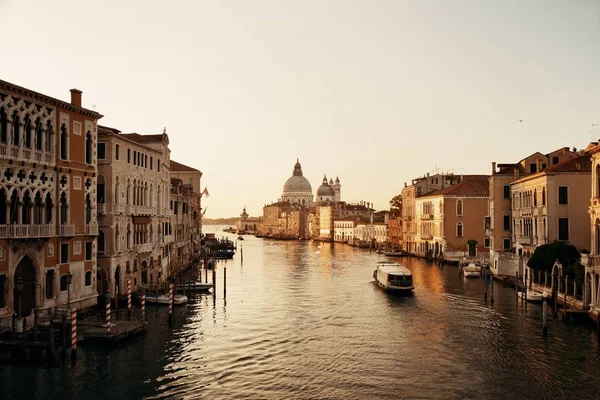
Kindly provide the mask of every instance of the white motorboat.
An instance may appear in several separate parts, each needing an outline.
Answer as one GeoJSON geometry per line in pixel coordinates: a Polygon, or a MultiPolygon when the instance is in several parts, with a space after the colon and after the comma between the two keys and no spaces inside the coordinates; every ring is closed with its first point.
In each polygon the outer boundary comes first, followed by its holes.
{"type": "Polygon", "coordinates": [[[543,293],[536,292],[532,290],[528,289],[530,290],[527,290],[527,301],[530,302],[542,302],[543,300],[543,293]]]}
{"type": "Polygon", "coordinates": [[[473,277],[480,277],[482,272],[482,268],[476,264],[474,263],[470,263],[467,265],[462,267],[462,271],[464,276],[468,278],[473,277]]]}
{"type": "Polygon", "coordinates": [[[202,292],[206,292],[210,290],[213,286],[213,284],[211,283],[204,283],[200,281],[195,281],[191,281],[185,282],[177,286],[177,289],[181,291],[202,292]]]}
{"type": "Polygon", "coordinates": [[[404,266],[400,264],[392,262],[379,262],[373,273],[373,276],[377,284],[384,289],[390,291],[400,291],[409,292],[414,289],[412,274],[410,270],[404,266]]]}
{"type": "MultiPolygon", "coordinates": [[[[146,294],[146,303],[168,305],[169,303],[169,295],[165,294],[157,296],[153,294],[146,294]]],[[[188,300],[187,296],[174,294],[173,299],[173,305],[182,305],[187,304],[188,300]]]]}

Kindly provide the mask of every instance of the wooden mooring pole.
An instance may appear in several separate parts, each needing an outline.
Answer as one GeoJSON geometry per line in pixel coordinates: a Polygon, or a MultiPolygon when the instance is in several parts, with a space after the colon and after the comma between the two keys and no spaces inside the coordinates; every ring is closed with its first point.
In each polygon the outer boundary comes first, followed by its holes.
{"type": "Polygon", "coordinates": [[[223,270],[224,270],[224,297],[226,297],[226,292],[227,274],[227,263],[225,262],[223,270]]]}
{"type": "Polygon", "coordinates": [[[494,279],[492,275],[491,277],[491,303],[493,306],[494,302],[494,279]]]}
{"type": "Polygon", "coordinates": [[[518,303],[519,287],[519,273],[520,272],[516,271],[515,278],[515,292],[516,300],[518,303]]]}
{"type": "Polygon", "coordinates": [[[547,300],[545,294],[543,297],[543,304],[542,317],[543,337],[546,338],[547,336],[547,300]]]}

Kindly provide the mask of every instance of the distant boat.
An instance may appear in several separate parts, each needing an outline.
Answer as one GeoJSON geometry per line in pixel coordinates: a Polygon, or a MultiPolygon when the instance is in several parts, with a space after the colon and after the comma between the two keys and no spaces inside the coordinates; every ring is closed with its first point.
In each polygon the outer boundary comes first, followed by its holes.
{"type": "Polygon", "coordinates": [[[405,256],[405,253],[401,251],[397,251],[393,252],[383,252],[384,256],[389,257],[401,257],[405,256]]]}
{"type": "Polygon", "coordinates": [[[244,240],[244,237],[242,236],[238,236],[237,240],[244,240]]]}
{"type": "MultiPolygon", "coordinates": [[[[146,303],[156,304],[157,303],[163,305],[169,305],[169,295],[165,294],[157,296],[153,294],[146,294],[146,303]]],[[[187,304],[188,300],[187,296],[183,295],[175,295],[174,293],[173,300],[173,305],[182,305],[187,304]]]]}
{"type": "Polygon", "coordinates": [[[374,278],[376,283],[385,290],[390,291],[398,291],[409,292],[414,289],[412,274],[410,270],[404,266],[397,263],[387,262],[379,262],[373,273],[374,278]]]}
{"type": "Polygon", "coordinates": [[[204,283],[200,281],[195,281],[191,280],[178,285],[177,288],[179,290],[195,292],[206,292],[212,289],[213,285],[210,283],[204,283]]]}
{"type": "Polygon", "coordinates": [[[482,272],[482,270],[481,266],[471,262],[472,263],[468,263],[468,265],[462,267],[462,271],[464,276],[468,278],[475,277],[480,277],[482,272]]]}

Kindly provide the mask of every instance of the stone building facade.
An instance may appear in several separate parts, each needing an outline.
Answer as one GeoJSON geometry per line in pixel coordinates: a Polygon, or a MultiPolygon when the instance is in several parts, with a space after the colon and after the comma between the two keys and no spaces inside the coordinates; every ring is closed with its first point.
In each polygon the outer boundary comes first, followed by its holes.
{"type": "Polygon", "coordinates": [[[71,102],[65,102],[4,81],[0,81],[0,317],[14,314],[33,319],[34,310],[39,314],[68,303],[78,309],[96,304],[95,271],[96,236],[97,122],[103,116],[82,106],[82,91],[71,89],[71,102]]]}

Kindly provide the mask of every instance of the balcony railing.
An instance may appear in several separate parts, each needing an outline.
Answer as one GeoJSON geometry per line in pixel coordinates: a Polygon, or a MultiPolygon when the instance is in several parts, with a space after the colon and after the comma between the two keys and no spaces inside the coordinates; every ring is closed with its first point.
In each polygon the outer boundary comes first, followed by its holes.
{"type": "Polygon", "coordinates": [[[61,225],[60,228],[60,236],[74,236],[75,234],[75,225],[61,225]]]}
{"type": "Polygon", "coordinates": [[[141,244],[135,245],[135,249],[136,253],[148,253],[152,251],[153,245],[152,243],[144,243],[146,244],[141,244]]]}
{"type": "Polygon", "coordinates": [[[520,244],[524,245],[528,245],[532,244],[532,238],[528,236],[517,236],[517,240],[520,244]]]}
{"type": "Polygon", "coordinates": [[[98,235],[98,226],[96,223],[86,224],[86,234],[91,235],[98,235]]]}
{"type": "Polygon", "coordinates": [[[97,211],[99,215],[106,215],[107,211],[107,208],[105,203],[101,203],[97,204],[97,211]]]}
{"type": "Polygon", "coordinates": [[[422,240],[429,240],[433,239],[433,235],[431,234],[422,234],[420,235],[422,240]]]}
{"type": "Polygon", "coordinates": [[[165,235],[163,238],[163,243],[165,244],[172,243],[174,240],[174,236],[172,235],[165,235]]]}
{"type": "Polygon", "coordinates": [[[45,237],[49,237],[54,235],[54,225],[0,225],[0,238],[26,238],[45,237]]]}
{"type": "Polygon", "coordinates": [[[523,207],[519,209],[521,217],[522,216],[531,216],[532,210],[532,208],[530,207],[523,207]]]}
{"type": "Polygon", "coordinates": [[[34,148],[30,148],[8,145],[5,143],[0,143],[0,156],[18,158],[29,161],[51,163],[53,158],[53,153],[44,151],[37,150],[34,148]]]}
{"type": "Polygon", "coordinates": [[[128,215],[132,215],[135,214],[135,206],[131,205],[127,205],[126,208],[126,212],[128,215]]]}
{"type": "Polygon", "coordinates": [[[589,256],[588,258],[591,266],[594,267],[600,267],[600,256],[596,255],[592,256],[589,256]]]}
{"type": "Polygon", "coordinates": [[[114,213],[117,214],[122,214],[124,212],[125,208],[125,206],[120,204],[115,204],[114,207],[114,213]]]}
{"type": "Polygon", "coordinates": [[[425,213],[423,214],[421,214],[421,220],[429,220],[433,219],[433,214],[425,213]]]}

